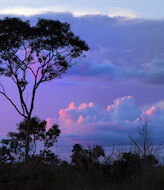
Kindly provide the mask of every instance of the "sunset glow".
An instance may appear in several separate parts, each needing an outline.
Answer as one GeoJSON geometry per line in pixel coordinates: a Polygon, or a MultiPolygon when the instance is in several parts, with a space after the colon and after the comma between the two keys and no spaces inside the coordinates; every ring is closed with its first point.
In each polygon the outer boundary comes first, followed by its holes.
{"type": "MultiPolygon", "coordinates": [[[[123,139],[128,144],[128,134],[133,134],[136,129],[141,123],[142,117],[146,117],[151,120],[151,124],[156,132],[155,134],[162,134],[163,129],[164,103],[163,95],[164,71],[164,56],[163,52],[164,46],[164,40],[163,36],[164,28],[164,15],[160,8],[163,3],[161,0],[158,3],[158,13],[154,8],[154,2],[149,0],[149,7],[143,12],[141,7],[146,5],[147,1],[136,1],[132,7],[131,1],[127,0],[123,3],[119,0],[117,2],[113,0],[110,3],[105,0],[101,4],[96,0],[93,7],[91,1],[77,2],[72,0],[68,3],[63,0],[60,2],[52,3],[52,1],[42,2],[38,6],[37,1],[31,1],[19,3],[17,1],[11,4],[7,0],[0,10],[1,18],[10,15],[15,15],[19,16],[24,20],[29,20],[33,26],[36,23],[38,18],[59,19],[60,21],[70,23],[72,31],[82,39],[86,41],[90,48],[83,58],[79,59],[76,64],[71,67],[66,74],[62,75],[61,79],[55,80],[40,87],[38,91],[33,115],[36,115],[43,119],[46,119],[48,129],[54,123],[58,123],[62,131],[62,138],[75,143],[77,139],[84,143],[90,143],[90,136],[93,142],[98,142],[103,145],[111,145],[113,142],[118,143],[123,139]]],[[[5,136],[10,130],[16,130],[16,124],[23,118],[19,117],[8,101],[1,97],[1,107],[0,112],[1,126],[0,135],[5,136]]],[[[3,81],[6,86],[6,91],[19,106],[19,100],[14,85],[9,81],[3,81]]],[[[158,141],[164,143],[162,136],[158,136],[158,141]]],[[[26,100],[28,102],[31,95],[27,93],[26,100]]]]}

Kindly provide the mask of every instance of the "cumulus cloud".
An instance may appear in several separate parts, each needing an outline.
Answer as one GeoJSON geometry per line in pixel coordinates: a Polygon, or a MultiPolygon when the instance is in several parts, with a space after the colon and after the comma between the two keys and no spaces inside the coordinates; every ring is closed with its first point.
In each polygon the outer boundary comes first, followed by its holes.
{"type": "MultiPolygon", "coordinates": [[[[88,43],[90,50],[86,55],[86,58],[81,60],[80,64],[78,64],[70,69],[66,76],[67,78],[76,77],[82,80],[91,81],[101,80],[108,81],[115,80],[121,83],[123,81],[138,81],[145,84],[164,84],[164,55],[163,51],[164,47],[164,40],[163,36],[164,30],[164,20],[154,20],[134,19],[128,20],[122,17],[110,17],[107,15],[87,15],[77,17],[70,13],[47,13],[26,17],[22,15],[23,20],[29,19],[34,25],[38,18],[57,19],[71,24],[71,28],[75,34],[79,35],[84,40],[88,43]]],[[[94,143],[98,142],[104,145],[123,142],[129,143],[127,134],[135,134],[137,126],[141,125],[141,119],[143,115],[149,118],[153,127],[155,138],[159,133],[158,142],[163,142],[162,135],[164,133],[162,124],[164,116],[164,111],[160,109],[163,102],[160,102],[155,106],[143,111],[136,105],[135,101],[132,97],[128,96],[117,99],[111,105],[107,105],[105,109],[98,106],[91,102],[77,105],[73,102],[66,108],[59,110],[59,119],[48,118],[46,124],[50,126],[53,122],[59,123],[62,131],[62,138],[66,141],[81,142],[86,143],[92,142],[94,143]]],[[[30,10],[35,13],[34,9],[30,10]]],[[[2,14],[1,18],[5,16],[2,14]]],[[[142,88],[143,90],[148,91],[142,88]]]]}
{"type": "Polygon", "coordinates": [[[106,112],[109,118],[111,117],[113,121],[133,121],[137,119],[140,115],[141,114],[141,110],[137,107],[134,100],[131,96],[126,96],[128,97],[117,98],[119,99],[114,100],[113,104],[108,106],[106,112]]]}
{"type": "Polygon", "coordinates": [[[162,84],[164,84],[164,59],[154,59],[156,60],[151,60],[153,61],[146,64],[145,64],[144,68],[145,67],[144,69],[146,77],[145,76],[145,81],[149,83],[162,84]]]}
{"type": "MultiPolygon", "coordinates": [[[[67,22],[71,24],[71,28],[75,34],[79,35],[84,40],[88,43],[90,50],[86,55],[85,59],[80,60],[80,64],[78,64],[70,70],[66,76],[70,78],[73,76],[80,80],[92,81],[98,80],[113,81],[111,80],[122,81],[135,81],[146,84],[157,84],[161,85],[164,84],[164,55],[163,51],[164,47],[164,40],[163,36],[164,30],[164,20],[132,19],[129,20],[122,17],[124,15],[114,15],[117,17],[112,17],[108,15],[104,15],[98,14],[81,16],[77,17],[70,13],[62,13],[63,9],[59,9],[60,13],[55,8],[53,13],[51,12],[42,14],[43,12],[48,10],[52,11],[52,6],[51,9],[47,8],[42,8],[35,10],[35,8],[30,9],[32,12],[31,16],[26,17],[22,16],[24,20],[29,19],[34,25],[38,18],[57,19],[63,22],[67,22]],[[37,13],[39,15],[33,15],[37,13]]],[[[121,12],[119,8],[111,7],[109,12],[121,12]]],[[[1,13],[15,13],[6,10],[0,12],[1,13]]],[[[29,9],[25,10],[21,8],[24,12],[29,12],[29,9]]],[[[17,7],[15,12],[19,12],[17,7]]],[[[0,16],[4,18],[4,15],[0,16]]]]}
{"type": "Polygon", "coordinates": [[[56,13],[61,13],[70,12],[76,17],[78,17],[88,15],[107,15],[110,17],[119,17],[132,18],[136,18],[137,16],[136,12],[132,10],[118,7],[109,7],[106,11],[104,10],[102,11],[98,9],[94,9],[93,7],[88,9],[86,8],[79,8],[77,7],[75,8],[64,5],[65,6],[54,5],[56,6],[47,6],[37,7],[21,6],[17,6],[5,8],[0,10],[0,14],[12,14],[22,16],[29,16],[47,13],[47,12],[56,13]]]}
{"type": "Polygon", "coordinates": [[[109,146],[113,144],[117,145],[122,143],[129,144],[130,142],[128,135],[136,136],[137,134],[138,127],[142,125],[143,121],[142,122],[143,117],[148,119],[153,133],[153,139],[155,143],[164,143],[162,135],[164,131],[164,125],[163,127],[164,119],[164,111],[157,107],[153,106],[146,110],[147,111],[142,111],[136,104],[134,98],[130,96],[126,96],[117,99],[113,101],[113,104],[109,105],[104,109],[98,106],[91,102],[89,103],[83,103],[79,105],[75,105],[75,103],[71,102],[68,107],[59,111],[59,116],[57,122],[58,122],[62,132],[61,139],[70,144],[81,143],[85,145],[90,144],[94,144],[98,143],[104,146],[109,146]]]}
{"type": "MultiPolygon", "coordinates": [[[[92,51],[87,54],[87,59],[86,63],[73,68],[69,74],[70,76],[83,77],[83,80],[97,80],[102,79],[106,81],[119,81],[121,80],[126,81],[128,80],[132,82],[135,81],[139,81],[140,83],[156,85],[156,84],[163,85],[164,83],[164,59],[160,59],[154,58],[148,62],[135,64],[131,63],[124,64],[123,62],[122,65],[119,61],[114,64],[105,54],[106,54],[106,52],[110,51],[109,49],[105,49],[98,45],[97,49],[96,49],[92,51]]],[[[126,60],[122,60],[120,61],[124,61],[126,60]]]]}
{"type": "Polygon", "coordinates": [[[128,9],[116,7],[110,7],[109,10],[109,15],[108,13],[109,17],[121,17],[134,18],[138,17],[137,13],[135,11],[128,9]]]}
{"type": "Polygon", "coordinates": [[[157,107],[158,107],[162,110],[164,110],[164,100],[163,99],[158,102],[153,105],[157,107]]]}

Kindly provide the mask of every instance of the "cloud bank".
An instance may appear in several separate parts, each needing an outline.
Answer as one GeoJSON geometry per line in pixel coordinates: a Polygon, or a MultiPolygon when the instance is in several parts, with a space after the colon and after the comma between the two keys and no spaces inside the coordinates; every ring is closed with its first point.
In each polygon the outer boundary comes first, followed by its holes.
{"type": "Polygon", "coordinates": [[[43,6],[39,7],[23,6],[17,6],[0,9],[0,14],[11,14],[19,16],[30,16],[42,14],[51,13],[63,13],[69,12],[73,14],[73,16],[78,17],[84,16],[87,15],[106,15],[110,17],[123,17],[131,19],[131,18],[135,18],[137,17],[137,13],[134,11],[130,9],[117,7],[110,7],[105,10],[103,8],[103,11],[98,9],[94,9],[93,7],[88,9],[87,8],[71,7],[63,5],[56,5],[54,6],[43,6]]]}
{"type": "Polygon", "coordinates": [[[71,27],[74,33],[78,35],[89,44],[90,50],[86,55],[85,59],[80,60],[78,64],[69,71],[67,75],[69,78],[74,77],[88,81],[94,80],[115,81],[119,81],[139,82],[139,84],[160,85],[164,85],[164,55],[163,51],[164,47],[164,40],[163,36],[164,30],[164,20],[132,19],[129,20],[124,17],[110,17],[106,15],[102,15],[98,14],[94,15],[88,15],[76,17],[69,13],[48,13],[46,14],[41,14],[28,17],[22,17],[22,18],[31,20],[34,24],[38,18],[58,19],[63,22],[67,22],[71,24],[71,27]]]}
{"type": "MultiPolygon", "coordinates": [[[[73,67],[67,74],[67,78],[71,79],[75,77],[78,80],[90,81],[101,80],[108,82],[112,81],[123,82],[121,81],[136,82],[140,84],[159,85],[164,85],[164,55],[163,51],[164,47],[164,40],[163,36],[164,30],[164,20],[150,20],[134,18],[130,20],[116,14],[115,17],[95,13],[95,15],[88,15],[86,12],[85,16],[76,16],[70,13],[66,13],[60,9],[61,13],[54,13],[50,12],[42,14],[38,13],[47,12],[49,8],[41,9],[31,8],[32,13],[28,17],[22,16],[23,20],[29,19],[33,25],[36,22],[38,18],[57,19],[63,22],[67,22],[71,24],[71,28],[75,34],[79,35],[84,40],[88,43],[90,50],[86,55],[86,58],[79,60],[79,64],[73,67]]],[[[15,13],[6,10],[0,12],[4,14],[15,13]]],[[[111,8],[111,11],[122,12],[117,8],[111,8]]],[[[24,13],[29,12],[27,6],[26,9],[20,8],[24,13]]],[[[49,10],[52,11],[53,7],[49,10]]],[[[0,16],[4,18],[4,15],[0,16]]],[[[56,11],[57,8],[53,10],[56,11]]]]}
{"type": "Polygon", "coordinates": [[[153,142],[158,144],[160,143],[164,143],[163,137],[164,129],[163,122],[164,124],[164,111],[157,107],[153,106],[143,112],[136,104],[134,98],[130,96],[126,96],[117,99],[112,102],[114,103],[105,107],[107,108],[102,108],[98,106],[91,102],[87,103],[83,103],[77,106],[72,101],[66,109],[60,109],[59,116],[57,120],[51,119],[53,118],[48,118],[48,125],[54,121],[58,122],[62,132],[61,137],[62,141],[67,142],[66,144],[82,143],[84,145],[93,144],[97,143],[105,147],[105,146],[118,145],[122,143],[125,144],[130,144],[130,140],[128,136],[129,135],[136,137],[137,135],[138,128],[142,126],[143,122],[143,118],[145,118],[150,122],[149,124],[151,128],[153,142]]]}
{"type": "MultiPolygon", "coordinates": [[[[71,24],[71,27],[74,33],[79,36],[88,43],[90,50],[86,55],[86,58],[80,60],[78,64],[71,68],[65,76],[64,81],[75,79],[79,81],[85,81],[97,84],[98,80],[102,85],[115,81],[120,84],[120,91],[127,90],[126,94],[132,94],[132,91],[142,95],[138,97],[142,100],[145,93],[146,95],[142,103],[148,99],[153,94],[151,101],[156,101],[157,93],[153,88],[145,88],[145,85],[149,84],[151,86],[159,86],[164,84],[164,55],[163,51],[164,47],[164,40],[163,36],[164,30],[164,20],[126,19],[122,17],[111,17],[103,15],[87,15],[77,17],[69,13],[47,13],[27,17],[21,16],[24,20],[29,19],[34,25],[39,17],[49,19],[58,19],[63,22],[67,22],[71,24]],[[122,87],[122,82],[138,85],[137,92],[135,86],[129,93],[128,88],[122,87]]],[[[163,86],[158,91],[161,95],[158,97],[159,105],[143,111],[135,104],[135,100],[130,96],[123,97],[115,100],[112,105],[106,105],[106,108],[97,106],[97,105],[91,102],[77,105],[73,102],[66,108],[59,111],[59,118],[56,119],[48,118],[48,122],[51,123],[55,122],[59,123],[63,133],[61,138],[63,138],[65,142],[70,143],[81,142],[86,144],[93,143],[98,143],[104,145],[104,146],[121,143],[122,142],[129,143],[128,134],[136,134],[137,127],[141,125],[141,119],[143,115],[150,119],[153,130],[154,140],[159,143],[164,143],[162,136],[163,132],[163,124],[164,112],[161,108],[162,102],[163,86]]],[[[81,87],[75,88],[71,89],[76,89],[76,93],[79,89],[79,98],[81,94],[81,87]]],[[[109,97],[107,97],[103,102],[107,102],[109,97]]],[[[114,95],[116,97],[118,92],[117,90],[114,95]]],[[[100,92],[98,87],[96,92],[100,92]]],[[[65,90],[63,94],[68,94],[65,90]]],[[[1,18],[5,16],[2,14],[1,18]]],[[[96,94],[94,90],[92,93],[96,94]]],[[[108,92],[110,96],[111,91],[108,92]]],[[[96,97],[99,99],[103,97],[96,97]]]]}

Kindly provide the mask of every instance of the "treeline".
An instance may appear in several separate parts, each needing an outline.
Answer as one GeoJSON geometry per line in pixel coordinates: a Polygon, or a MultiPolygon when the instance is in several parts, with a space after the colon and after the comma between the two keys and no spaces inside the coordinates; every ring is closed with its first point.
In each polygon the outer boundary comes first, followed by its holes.
{"type": "MultiPolygon", "coordinates": [[[[61,190],[129,190],[164,190],[164,166],[160,165],[156,157],[152,153],[152,147],[146,140],[144,144],[135,144],[139,147],[130,150],[129,152],[120,152],[114,151],[110,154],[106,154],[103,148],[98,145],[89,146],[86,148],[79,144],[75,144],[73,147],[69,162],[60,158],[51,149],[57,141],[60,134],[61,133],[59,127],[55,124],[50,128],[46,129],[46,121],[42,121],[35,116],[31,121],[29,148],[30,156],[29,154],[28,164],[24,162],[25,156],[25,134],[27,126],[27,121],[25,120],[18,124],[18,132],[9,132],[7,138],[1,141],[0,154],[0,189],[7,190],[61,190]]],[[[147,125],[146,122],[142,129],[145,133],[141,134],[148,134],[147,125]]]]}

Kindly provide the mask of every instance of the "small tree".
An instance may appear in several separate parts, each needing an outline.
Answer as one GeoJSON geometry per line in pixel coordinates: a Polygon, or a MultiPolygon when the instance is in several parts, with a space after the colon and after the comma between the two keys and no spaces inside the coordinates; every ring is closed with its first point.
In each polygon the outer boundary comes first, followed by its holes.
{"type": "Polygon", "coordinates": [[[83,154],[84,150],[82,146],[80,144],[76,144],[73,146],[71,158],[71,162],[76,166],[80,166],[82,161],[83,154]]]}
{"type": "Polygon", "coordinates": [[[138,136],[135,140],[132,136],[129,136],[129,137],[132,142],[134,146],[135,152],[137,154],[143,158],[147,159],[148,155],[152,155],[157,153],[159,152],[161,148],[160,145],[158,146],[153,145],[152,140],[152,133],[150,125],[150,121],[147,118],[143,117],[142,119],[143,123],[142,124],[138,129],[138,136]]]}
{"type": "Polygon", "coordinates": [[[32,113],[34,108],[34,103],[37,89],[42,83],[50,81],[54,79],[59,78],[66,72],[68,68],[72,66],[83,53],[83,51],[88,51],[88,45],[78,37],[73,34],[68,23],[62,23],[59,21],[40,19],[35,26],[31,26],[27,20],[25,22],[18,18],[6,18],[1,20],[0,21],[0,74],[11,79],[16,86],[19,96],[20,106],[16,105],[16,103],[8,96],[2,83],[0,84],[1,88],[0,92],[12,105],[21,116],[27,120],[26,140],[25,151],[25,161],[28,161],[29,148],[30,121],[32,117],[32,113]],[[25,100],[25,92],[27,92],[27,87],[30,85],[31,92],[28,94],[31,94],[30,101],[27,103],[25,100]]]}
{"type": "MultiPolygon", "coordinates": [[[[55,154],[51,151],[51,146],[52,148],[57,141],[57,140],[61,132],[57,124],[52,125],[52,127],[48,129],[46,129],[46,121],[41,121],[38,117],[35,117],[31,118],[30,123],[31,128],[29,138],[29,149],[30,157],[35,159],[36,157],[42,158],[43,161],[51,161],[55,158],[56,158],[55,154]],[[39,155],[37,152],[40,150],[40,151],[39,155]],[[37,147],[38,143],[40,145],[37,147]]],[[[1,141],[2,145],[2,148],[0,148],[1,157],[9,158],[13,158],[19,161],[21,161],[24,156],[25,150],[25,136],[27,125],[27,121],[25,118],[23,121],[18,124],[18,132],[9,132],[8,134],[8,138],[1,141]]]]}
{"type": "Polygon", "coordinates": [[[93,145],[93,147],[90,147],[89,145],[88,149],[84,149],[80,144],[75,144],[73,147],[72,151],[71,160],[72,164],[79,167],[84,167],[82,168],[88,169],[89,165],[94,165],[92,164],[96,165],[99,164],[99,158],[101,157],[105,157],[105,153],[103,148],[101,146],[97,145],[93,145]]]}

